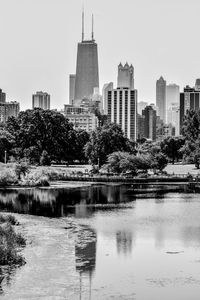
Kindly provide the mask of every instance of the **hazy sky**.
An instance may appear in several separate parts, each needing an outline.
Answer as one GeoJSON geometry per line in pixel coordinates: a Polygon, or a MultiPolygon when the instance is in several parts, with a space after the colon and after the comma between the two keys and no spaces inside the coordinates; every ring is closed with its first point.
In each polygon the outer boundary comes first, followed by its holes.
{"type": "Polygon", "coordinates": [[[75,73],[77,49],[77,43],[81,38],[81,13],[83,1],[85,7],[86,37],[90,37],[91,27],[91,14],[94,13],[95,19],[95,37],[98,44],[100,80],[100,88],[107,82],[114,81],[116,84],[117,74],[117,66],[120,61],[132,63],[135,69],[135,86],[138,90],[139,101],[155,102],[155,82],[162,74],[169,84],[174,82],[180,85],[181,89],[187,84],[193,85],[196,78],[200,77],[200,51],[199,32],[200,20],[199,16],[200,0],[74,0],[0,0],[1,15],[0,20],[0,35],[1,39],[0,56],[0,86],[7,94],[7,100],[18,100],[21,104],[21,109],[31,108],[31,98],[33,93],[39,90],[45,91],[51,94],[51,108],[63,108],[64,103],[68,102],[69,87],[68,78],[70,73],[75,73]]]}

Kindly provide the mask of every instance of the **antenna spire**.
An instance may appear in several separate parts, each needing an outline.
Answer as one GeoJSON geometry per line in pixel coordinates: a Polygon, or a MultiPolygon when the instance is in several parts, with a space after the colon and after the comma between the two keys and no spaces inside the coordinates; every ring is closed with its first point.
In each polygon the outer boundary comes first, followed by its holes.
{"type": "Polygon", "coordinates": [[[92,41],[94,41],[94,17],[92,13],[92,41]]]}
{"type": "Polygon", "coordinates": [[[84,40],[84,5],[82,8],[82,43],[84,40]]]}

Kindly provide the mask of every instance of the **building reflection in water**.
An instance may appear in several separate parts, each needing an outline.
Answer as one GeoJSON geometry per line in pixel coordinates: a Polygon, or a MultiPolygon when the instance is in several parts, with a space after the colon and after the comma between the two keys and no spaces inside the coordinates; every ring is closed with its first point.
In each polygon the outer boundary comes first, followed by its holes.
{"type": "Polygon", "coordinates": [[[132,243],[133,245],[132,236],[132,232],[128,232],[124,230],[125,231],[119,231],[116,233],[116,237],[117,249],[118,254],[125,254],[123,255],[131,254],[132,250],[132,243]]]}
{"type": "Polygon", "coordinates": [[[86,226],[81,226],[81,229],[79,230],[75,244],[75,253],[76,267],[76,271],[79,272],[80,280],[80,300],[82,297],[82,282],[83,276],[87,278],[88,278],[88,289],[89,299],[91,299],[92,285],[92,277],[95,270],[96,262],[96,245],[97,239],[96,232],[92,229],[86,226]]]}

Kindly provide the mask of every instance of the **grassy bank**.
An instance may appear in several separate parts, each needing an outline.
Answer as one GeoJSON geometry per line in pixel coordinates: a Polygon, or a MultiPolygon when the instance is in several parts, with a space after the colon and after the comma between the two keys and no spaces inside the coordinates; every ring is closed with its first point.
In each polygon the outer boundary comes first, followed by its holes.
{"type": "Polygon", "coordinates": [[[13,216],[9,215],[3,216],[5,215],[0,215],[0,266],[7,265],[22,265],[26,262],[20,253],[20,250],[24,247],[26,243],[24,238],[20,233],[16,233],[14,227],[18,225],[19,224],[15,218],[13,216]]]}
{"type": "Polygon", "coordinates": [[[84,174],[87,167],[80,167],[76,166],[72,167],[65,167],[55,166],[57,167],[49,166],[29,166],[25,173],[21,172],[20,177],[16,169],[16,163],[10,163],[6,164],[0,163],[0,186],[8,186],[12,185],[25,186],[48,186],[50,181],[54,181],[65,180],[69,176],[77,174],[84,174]]]}

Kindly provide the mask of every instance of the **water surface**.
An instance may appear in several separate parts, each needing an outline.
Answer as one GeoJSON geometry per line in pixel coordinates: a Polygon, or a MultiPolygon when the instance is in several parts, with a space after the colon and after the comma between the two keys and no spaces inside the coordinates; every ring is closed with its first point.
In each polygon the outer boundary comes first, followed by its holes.
{"type": "Polygon", "coordinates": [[[200,208],[199,194],[182,194],[178,193],[162,194],[152,194],[136,196],[129,185],[93,185],[80,187],[75,186],[67,189],[38,189],[0,191],[0,210],[15,212],[21,223],[19,230],[24,232],[29,242],[23,253],[27,262],[25,266],[10,272],[2,283],[2,299],[9,299],[135,299],[140,300],[199,299],[200,289],[200,208]]]}

